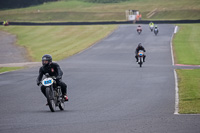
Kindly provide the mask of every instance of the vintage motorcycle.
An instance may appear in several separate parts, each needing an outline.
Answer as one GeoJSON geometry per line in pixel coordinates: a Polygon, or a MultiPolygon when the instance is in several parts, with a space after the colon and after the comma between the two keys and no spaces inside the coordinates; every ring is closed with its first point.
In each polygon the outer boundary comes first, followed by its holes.
{"type": "Polygon", "coordinates": [[[139,50],[138,55],[138,63],[141,68],[143,63],[144,51],[143,50],[139,50]]]}
{"type": "Polygon", "coordinates": [[[56,82],[56,78],[51,76],[49,76],[48,72],[47,74],[46,72],[45,77],[42,81],[42,83],[46,88],[46,96],[48,104],[49,107],[52,112],[55,112],[56,111],[56,107],[58,106],[60,110],[64,110],[65,107],[64,102],[65,101],[62,95],[61,86],[57,86],[56,82]]]}

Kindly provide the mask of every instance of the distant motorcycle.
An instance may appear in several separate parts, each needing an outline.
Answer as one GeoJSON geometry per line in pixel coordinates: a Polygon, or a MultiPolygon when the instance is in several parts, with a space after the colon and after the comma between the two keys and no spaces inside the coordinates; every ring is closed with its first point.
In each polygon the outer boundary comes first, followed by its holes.
{"type": "Polygon", "coordinates": [[[46,96],[49,107],[52,112],[55,112],[57,106],[58,106],[60,110],[64,110],[65,104],[64,106],[64,101],[65,101],[62,95],[61,86],[57,86],[56,82],[56,78],[54,77],[49,76],[48,72],[46,75],[45,73],[45,77],[42,81],[42,83],[46,88],[46,96]]]}
{"type": "Polygon", "coordinates": [[[154,33],[157,37],[158,32],[159,32],[157,28],[155,30],[154,28],[154,33]]]}
{"type": "Polygon", "coordinates": [[[139,50],[138,55],[138,63],[141,68],[143,63],[144,51],[143,50],[139,50]]]}
{"type": "Polygon", "coordinates": [[[138,34],[140,35],[142,31],[142,29],[137,29],[138,34]]]}
{"type": "Polygon", "coordinates": [[[155,26],[151,25],[150,26],[151,33],[153,31],[154,27],[155,26]]]}

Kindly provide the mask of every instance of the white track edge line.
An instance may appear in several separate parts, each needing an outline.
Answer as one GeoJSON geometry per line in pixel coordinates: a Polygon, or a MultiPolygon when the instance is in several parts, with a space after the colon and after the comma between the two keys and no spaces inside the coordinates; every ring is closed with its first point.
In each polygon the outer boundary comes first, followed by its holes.
{"type": "MultiPolygon", "coordinates": [[[[175,109],[174,114],[176,115],[180,113],[178,113],[179,109],[179,105],[178,107],[179,103],[179,97],[178,90],[179,92],[178,85],[177,74],[174,68],[174,72],[175,84],[175,109]]],[[[174,33],[172,35],[170,44],[171,50],[172,64],[174,67],[174,59],[173,48],[173,44],[172,46],[173,42],[172,44],[174,35],[177,31],[178,27],[179,26],[175,26],[174,31],[174,33]]]]}
{"type": "Polygon", "coordinates": [[[174,65],[174,60],[173,47],[172,43],[175,31],[177,26],[176,26],[174,30],[174,32],[171,37],[170,48],[171,46],[171,52],[172,62],[173,67],[174,65]]]}
{"type": "Polygon", "coordinates": [[[174,114],[176,115],[180,114],[178,113],[179,111],[179,90],[178,86],[177,73],[176,72],[174,68],[174,70],[175,84],[175,110],[174,114]]]}

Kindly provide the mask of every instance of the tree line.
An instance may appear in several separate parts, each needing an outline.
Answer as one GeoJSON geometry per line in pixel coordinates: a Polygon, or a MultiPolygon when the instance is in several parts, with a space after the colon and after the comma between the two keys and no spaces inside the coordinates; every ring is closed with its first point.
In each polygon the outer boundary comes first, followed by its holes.
{"type": "Polygon", "coordinates": [[[58,1],[60,0],[0,0],[0,9],[5,9],[14,8],[18,8],[29,7],[27,6],[42,4],[46,2],[58,1]]]}
{"type": "MultiPolygon", "coordinates": [[[[42,4],[46,2],[61,1],[59,0],[0,0],[0,9],[18,8],[21,8],[30,6],[35,5],[42,4]]],[[[121,2],[128,1],[130,0],[79,0],[82,1],[96,3],[116,3],[121,2]]],[[[64,0],[66,1],[68,0],[64,0]]]]}

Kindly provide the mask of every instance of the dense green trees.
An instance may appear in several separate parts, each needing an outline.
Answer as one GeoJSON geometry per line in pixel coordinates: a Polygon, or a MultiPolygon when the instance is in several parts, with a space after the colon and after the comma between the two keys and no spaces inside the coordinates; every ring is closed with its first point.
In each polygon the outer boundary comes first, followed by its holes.
{"type": "MultiPolygon", "coordinates": [[[[29,6],[33,5],[42,4],[45,2],[57,1],[61,1],[59,0],[0,0],[0,9],[15,8],[20,8],[29,6]]],[[[128,0],[81,0],[79,1],[83,1],[95,3],[116,3],[126,1],[130,1],[128,0]]],[[[63,1],[67,1],[69,0],[65,0],[63,1]]]]}
{"type": "Polygon", "coordinates": [[[33,5],[41,4],[45,2],[55,1],[59,1],[57,0],[0,0],[0,9],[13,8],[18,8],[25,7],[33,5]]]}

